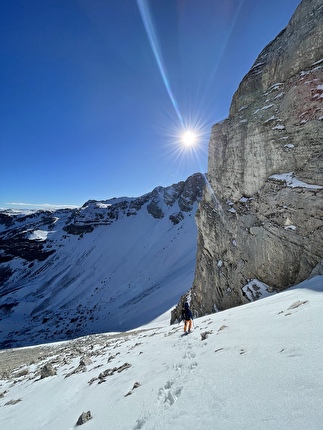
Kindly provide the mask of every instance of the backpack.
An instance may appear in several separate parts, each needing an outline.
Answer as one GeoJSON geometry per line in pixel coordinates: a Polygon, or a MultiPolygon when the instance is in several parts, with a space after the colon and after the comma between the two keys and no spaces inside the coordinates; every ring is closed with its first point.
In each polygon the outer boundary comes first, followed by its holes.
{"type": "Polygon", "coordinates": [[[190,310],[191,309],[185,308],[187,309],[183,309],[182,314],[183,319],[186,320],[190,320],[192,318],[192,314],[190,310]]]}

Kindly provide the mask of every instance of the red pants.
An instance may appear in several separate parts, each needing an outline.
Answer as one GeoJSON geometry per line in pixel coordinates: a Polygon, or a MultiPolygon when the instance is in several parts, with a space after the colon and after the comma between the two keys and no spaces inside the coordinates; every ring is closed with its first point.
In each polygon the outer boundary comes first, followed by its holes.
{"type": "Polygon", "coordinates": [[[184,323],[184,332],[189,331],[191,330],[192,326],[192,321],[191,319],[189,320],[185,320],[184,323]]]}

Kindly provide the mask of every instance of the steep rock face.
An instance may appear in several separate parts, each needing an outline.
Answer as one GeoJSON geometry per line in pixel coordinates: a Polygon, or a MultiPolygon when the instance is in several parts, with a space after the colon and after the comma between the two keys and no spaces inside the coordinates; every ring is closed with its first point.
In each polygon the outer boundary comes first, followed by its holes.
{"type": "Polygon", "coordinates": [[[213,126],[210,140],[208,177],[209,181],[197,214],[198,234],[197,260],[194,285],[189,294],[184,296],[172,315],[172,322],[178,318],[183,300],[190,299],[197,314],[203,314],[227,308],[247,302],[250,298],[246,293],[246,285],[252,280],[256,280],[266,286],[268,291],[281,290],[305,279],[313,274],[323,273],[323,37],[323,6],[321,0],[303,0],[285,29],[262,51],[252,68],[242,81],[233,98],[229,116],[226,120],[213,126]]]}

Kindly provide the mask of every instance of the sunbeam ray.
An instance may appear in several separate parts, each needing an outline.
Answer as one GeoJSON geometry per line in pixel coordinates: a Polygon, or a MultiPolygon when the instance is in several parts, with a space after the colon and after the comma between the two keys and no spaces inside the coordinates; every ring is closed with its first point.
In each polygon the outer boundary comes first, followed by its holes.
{"type": "Polygon", "coordinates": [[[184,121],[177,102],[171,88],[169,80],[167,76],[166,70],[156,34],[152,20],[146,0],[137,0],[138,7],[140,12],[147,35],[155,58],[162,78],[166,89],[173,106],[180,122],[184,129],[184,121]]]}

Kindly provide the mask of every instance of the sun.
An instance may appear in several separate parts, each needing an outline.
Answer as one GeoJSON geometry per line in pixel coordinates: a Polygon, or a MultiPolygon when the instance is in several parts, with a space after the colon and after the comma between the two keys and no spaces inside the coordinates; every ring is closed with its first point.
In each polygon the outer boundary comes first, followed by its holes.
{"type": "Polygon", "coordinates": [[[182,144],[187,147],[191,147],[195,145],[197,141],[197,136],[195,132],[190,130],[186,130],[182,135],[181,138],[182,144]]]}

